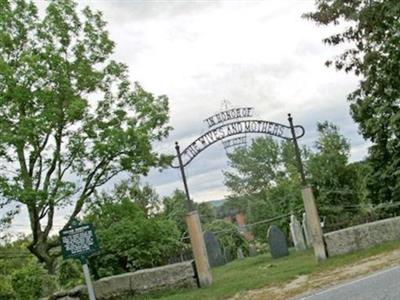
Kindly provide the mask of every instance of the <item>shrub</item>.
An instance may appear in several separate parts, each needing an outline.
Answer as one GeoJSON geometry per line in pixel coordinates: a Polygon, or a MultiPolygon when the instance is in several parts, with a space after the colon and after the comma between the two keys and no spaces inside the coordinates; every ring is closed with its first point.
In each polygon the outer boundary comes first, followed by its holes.
{"type": "Polygon", "coordinates": [[[16,294],[16,299],[21,300],[35,300],[39,299],[42,295],[42,289],[44,278],[44,274],[43,269],[39,266],[33,263],[28,265],[24,268],[14,272],[11,278],[11,283],[12,287],[16,294]]]}
{"type": "Polygon", "coordinates": [[[66,289],[79,285],[83,283],[82,273],[80,265],[77,261],[73,260],[65,260],[60,263],[58,271],[58,279],[57,277],[58,282],[61,287],[66,289]]]}
{"type": "Polygon", "coordinates": [[[0,300],[8,300],[15,299],[15,295],[12,287],[10,278],[9,276],[1,275],[0,276],[0,300]]]}
{"type": "Polygon", "coordinates": [[[232,258],[236,257],[237,249],[241,248],[244,254],[248,256],[248,246],[249,248],[248,242],[244,237],[239,231],[237,226],[229,222],[222,220],[215,220],[205,226],[205,231],[210,231],[214,233],[216,237],[219,242],[221,248],[228,256],[232,258]]]}

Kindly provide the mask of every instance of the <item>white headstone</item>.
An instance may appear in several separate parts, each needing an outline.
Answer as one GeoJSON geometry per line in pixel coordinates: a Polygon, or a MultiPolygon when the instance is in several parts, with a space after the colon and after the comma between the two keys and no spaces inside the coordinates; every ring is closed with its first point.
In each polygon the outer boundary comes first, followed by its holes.
{"type": "Polygon", "coordinates": [[[244,259],[244,256],[243,252],[241,248],[238,248],[237,251],[237,255],[238,259],[244,259]]]}
{"type": "Polygon", "coordinates": [[[306,244],[304,238],[304,237],[300,223],[294,215],[290,215],[290,230],[294,245],[297,251],[302,251],[306,249],[306,244]]]}

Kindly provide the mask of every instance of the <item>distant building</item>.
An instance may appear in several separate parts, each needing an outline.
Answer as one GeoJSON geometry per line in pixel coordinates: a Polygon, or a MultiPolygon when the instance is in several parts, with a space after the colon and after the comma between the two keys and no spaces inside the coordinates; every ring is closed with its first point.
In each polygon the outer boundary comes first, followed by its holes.
{"type": "Polygon", "coordinates": [[[240,212],[227,212],[223,210],[223,205],[228,200],[224,199],[219,199],[221,200],[213,200],[206,202],[209,203],[214,211],[214,215],[215,215],[217,219],[224,219],[224,220],[229,222],[234,223],[238,226],[239,230],[244,236],[246,239],[250,241],[254,239],[254,237],[251,231],[246,227],[246,223],[245,221],[246,217],[244,213],[240,212]]]}

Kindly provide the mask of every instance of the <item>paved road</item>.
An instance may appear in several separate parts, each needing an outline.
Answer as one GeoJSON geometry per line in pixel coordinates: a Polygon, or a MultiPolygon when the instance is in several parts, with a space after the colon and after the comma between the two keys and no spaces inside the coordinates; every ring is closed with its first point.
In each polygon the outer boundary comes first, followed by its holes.
{"type": "Polygon", "coordinates": [[[400,267],[395,267],[375,273],[354,281],[339,285],[325,290],[319,291],[307,296],[297,299],[300,300],[400,300],[400,267]]]}

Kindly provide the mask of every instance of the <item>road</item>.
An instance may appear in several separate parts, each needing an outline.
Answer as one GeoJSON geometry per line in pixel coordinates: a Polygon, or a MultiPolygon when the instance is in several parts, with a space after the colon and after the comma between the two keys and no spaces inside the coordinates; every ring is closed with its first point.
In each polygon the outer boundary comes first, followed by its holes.
{"type": "Polygon", "coordinates": [[[393,268],[387,269],[347,283],[341,284],[325,290],[318,291],[307,296],[303,296],[302,298],[297,298],[297,300],[400,300],[400,267],[395,267],[393,268]]]}

